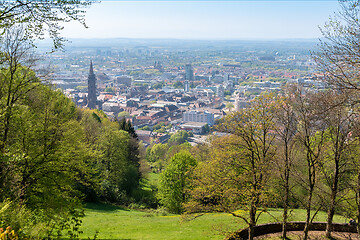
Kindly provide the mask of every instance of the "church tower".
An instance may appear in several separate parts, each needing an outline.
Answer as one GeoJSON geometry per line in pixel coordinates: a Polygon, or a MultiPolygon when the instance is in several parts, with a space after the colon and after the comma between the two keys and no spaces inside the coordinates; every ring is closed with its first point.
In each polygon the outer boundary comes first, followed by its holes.
{"type": "Polygon", "coordinates": [[[96,92],[96,77],[93,71],[93,69],[92,60],[90,64],[90,69],[88,77],[88,108],[93,109],[97,108],[96,107],[96,99],[97,101],[96,92]]]}

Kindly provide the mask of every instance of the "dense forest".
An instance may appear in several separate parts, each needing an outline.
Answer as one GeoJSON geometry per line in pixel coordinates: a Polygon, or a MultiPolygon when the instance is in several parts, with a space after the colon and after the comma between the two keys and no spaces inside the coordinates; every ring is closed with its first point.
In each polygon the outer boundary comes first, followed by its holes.
{"type": "Polygon", "coordinates": [[[320,210],[328,212],[326,236],[331,237],[333,218],[336,213],[356,220],[360,224],[360,134],[359,79],[359,1],[341,1],[342,12],[322,29],[325,39],[319,45],[319,51],[313,55],[328,87],[324,90],[307,89],[299,85],[286,85],[279,94],[264,94],[254,99],[247,108],[229,114],[210,130],[222,132],[226,136],[211,138],[208,143],[191,146],[186,140],[190,134],[181,131],[171,137],[167,144],[153,144],[145,150],[130,122],[123,119],[110,119],[100,111],[79,108],[70,100],[48,83],[36,66],[33,50],[35,39],[41,38],[46,31],[54,41],[54,48],[60,48],[63,40],[59,35],[60,23],[64,21],[77,20],[83,23],[83,7],[89,5],[90,1],[41,1],[40,5],[33,1],[2,1],[0,7],[0,20],[2,31],[0,42],[0,199],[1,239],[50,239],[66,237],[76,240],[83,213],[82,205],[86,202],[106,202],[119,205],[147,208],[164,208],[171,213],[192,215],[198,217],[207,212],[226,212],[245,221],[249,228],[249,239],[253,239],[254,229],[260,214],[267,214],[267,208],[283,208],[283,235],[286,239],[286,227],[290,210],[298,207],[307,211],[303,239],[307,239],[309,229],[314,217],[320,210]],[[148,189],[143,188],[143,182],[150,170],[160,176],[158,185],[148,189]]]}

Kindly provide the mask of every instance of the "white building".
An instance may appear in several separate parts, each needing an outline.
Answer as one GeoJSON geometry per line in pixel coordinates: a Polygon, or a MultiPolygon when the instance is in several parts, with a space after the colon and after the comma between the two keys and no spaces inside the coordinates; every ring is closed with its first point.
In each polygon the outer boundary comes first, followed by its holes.
{"type": "Polygon", "coordinates": [[[216,93],[217,97],[221,98],[222,100],[224,97],[224,88],[222,84],[221,84],[217,86],[216,87],[216,93]]]}
{"type": "Polygon", "coordinates": [[[245,108],[247,107],[249,103],[247,99],[244,96],[243,92],[240,90],[238,90],[235,94],[235,111],[239,111],[240,109],[245,108]]]}
{"type": "Polygon", "coordinates": [[[183,113],[183,121],[186,122],[201,122],[206,123],[210,126],[212,126],[214,123],[214,114],[207,112],[208,111],[201,112],[193,110],[194,111],[190,111],[183,113]]]}

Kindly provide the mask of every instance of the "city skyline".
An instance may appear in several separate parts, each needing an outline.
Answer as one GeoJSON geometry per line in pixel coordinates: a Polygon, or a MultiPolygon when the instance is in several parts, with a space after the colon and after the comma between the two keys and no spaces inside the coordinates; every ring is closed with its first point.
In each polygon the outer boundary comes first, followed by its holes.
{"type": "Polygon", "coordinates": [[[104,1],[100,3],[94,3],[87,11],[85,17],[88,29],[83,28],[81,24],[72,22],[64,25],[63,36],[70,38],[135,38],[192,39],[234,40],[239,39],[305,39],[322,37],[318,26],[323,26],[339,8],[338,1],[250,1],[234,0],[232,1],[104,1]]]}

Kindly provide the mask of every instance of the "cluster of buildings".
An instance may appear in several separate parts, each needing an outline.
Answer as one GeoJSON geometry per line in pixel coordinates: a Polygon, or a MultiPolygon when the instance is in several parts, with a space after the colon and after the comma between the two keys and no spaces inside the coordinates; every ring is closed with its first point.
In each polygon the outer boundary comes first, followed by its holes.
{"type": "MultiPolygon", "coordinates": [[[[154,90],[141,86],[133,86],[131,77],[125,76],[115,78],[116,85],[113,85],[116,91],[106,91],[100,92],[97,88],[97,79],[94,73],[93,65],[91,61],[87,82],[87,92],[81,92],[77,90],[69,89],[65,90],[66,94],[73,99],[74,102],[80,106],[104,111],[109,117],[116,118],[120,118],[124,117],[131,121],[137,132],[140,139],[149,144],[151,141],[160,142],[165,142],[170,138],[168,134],[154,132],[150,129],[157,124],[171,125],[173,127],[169,131],[175,132],[179,130],[191,131],[195,134],[201,134],[205,133],[207,129],[215,124],[215,120],[223,117],[225,113],[222,109],[222,99],[213,94],[209,95],[202,95],[197,91],[191,92],[186,90],[186,84],[183,89],[173,89],[175,88],[154,90]],[[144,128],[151,130],[140,130],[144,128]]],[[[185,80],[185,84],[193,79],[193,74],[190,69],[188,74],[189,80],[185,80]]]]}
{"type": "MultiPolygon", "coordinates": [[[[120,118],[124,117],[131,121],[145,143],[152,141],[163,142],[169,138],[168,134],[181,130],[190,131],[197,135],[203,134],[221,118],[229,112],[239,110],[248,106],[250,100],[265,91],[281,91],[281,86],[287,82],[295,82],[304,86],[315,88],[323,88],[322,83],[314,78],[308,78],[308,71],[299,72],[299,68],[308,68],[311,64],[306,56],[295,57],[290,58],[278,56],[271,58],[258,57],[252,52],[244,52],[244,57],[234,58],[232,50],[227,53],[230,57],[226,59],[223,53],[214,52],[210,54],[206,51],[197,53],[184,51],[174,52],[164,49],[136,49],[130,51],[120,52],[114,55],[114,51],[97,52],[94,57],[87,53],[78,56],[74,55],[72,64],[66,63],[62,72],[56,76],[54,83],[63,89],[65,94],[73,100],[78,106],[102,110],[111,118],[120,118]],[[170,126],[165,132],[152,131],[153,127],[159,124],[170,126]],[[290,71],[295,65],[297,70],[290,71]],[[185,62],[196,62],[194,65],[185,62]],[[94,59],[94,63],[89,59],[94,59]],[[90,62],[90,71],[88,67],[90,62]]],[[[63,55],[58,61],[63,63],[65,58],[63,55]]]]}
{"type": "MultiPolygon", "coordinates": [[[[78,106],[102,110],[110,117],[115,118],[120,118],[124,117],[131,121],[133,125],[138,131],[139,136],[146,144],[150,141],[163,142],[168,140],[169,136],[167,133],[160,133],[151,131],[152,127],[158,124],[171,125],[172,127],[168,129],[168,133],[180,130],[190,131],[195,134],[204,134],[208,128],[214,125],[217,119],[220,119],[230,111],[237,111],[248,106],[250,100],[262,92],[275,91],[280,91],[282,83],[271,81],[262,81],[254,82],[250,85],[246,85],[242,86],[233,84],[236,79],[228,74],[224,74],[214,73],[215,82],[211,84],[200,84],[195,87],[189,87],[196,79],[191,64],[185,64],[185,72],[180,82],[182,85],[178,88],[165,85],[157,89],[152,88],[151,85],[141,84],[137,84],[131,76],[124,75],[113,78],[109,78],[104,81],[104,76],[99,76],[103,81],[99,83],[95,75],[92,62],[90,62],[90,68],[87,80],[87,87],[82,90],[66,89],[65,92],[78,106]]],[[[295,82],[304,86],[321,88],[324,87],[321,82],[313,79],[289,79],[288,82],[295,82]]],[[[156,62],[154,67],[162,69],[161,63],[156,62]]]]}

